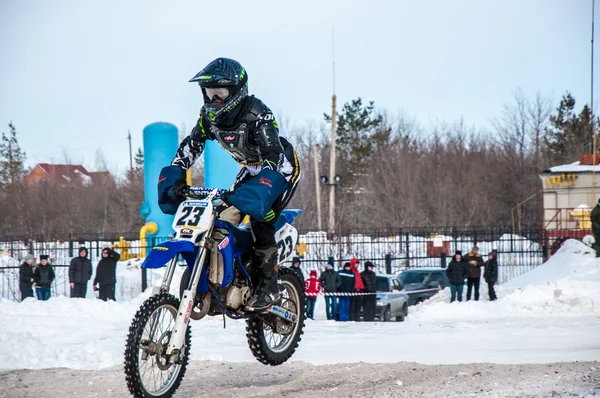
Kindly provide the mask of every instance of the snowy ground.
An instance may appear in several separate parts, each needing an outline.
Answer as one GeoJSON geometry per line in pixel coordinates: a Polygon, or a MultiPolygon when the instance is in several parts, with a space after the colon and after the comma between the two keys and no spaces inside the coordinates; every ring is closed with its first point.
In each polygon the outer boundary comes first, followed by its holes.
{"type": "MultiPolygon", "coordinates": [[[[233,366],[233,362],[252,362],[248,366],[262,374],[280,376],[293,369],[303,374],[321,374],[312,365],[332,365],[357,362],[380,363],[412,362],[428,365],[448,365],[481,363],[500,364],[547,364],[559,362],[600,361],[600,262],[588,247],[576,241],[569,241],[561,251],[544,265],[498,288],[499,300],[449,304],[449,292],[443,292],[427,302],[412,309],[404,323],[340,323],[324,320],[324,303],[318,302],[316,321],[309,321],[299,348],[287,368],[269,368],[257,364],[247,348],[243,321],[228,321],[224,332],[222,318],[211,318],[193,324],[192,361],[208,360],[233,366]]],[[[97,374],[115,378],[122,361],[126,332],[133,315],[143,300],[143,295],[127,302],[108,303],[87,299],[52,298],[48,303],[29,299],[22,303],[0,300],[0,369],[9,370],[18,369],[65,368],[87,370],[106,369],[97,374]]],[[[583,394],[586,388],[598,388],[598,373],[592,372],[596,387],[584,383],[583,374],[599,364],[571,365],[563,370],[571,375],[554,383],[543,383],[543,367],[493,367],[507,383],[511,381],[509,369],[518,369],[526,376],[531,368],[531,379],[523,381],[522,390],[526,392],[528,383],[538,383],[562,394],[562,381],[578,388],[577,394],[583,394]]],[[[446,384],[465,366],[468,378],[492,365],[462,365],[458,367],[439,367],[438,388],[446,384]]],[[[24,384],[31,373],[20,371],[0,374],[5,386],[20,378],[24,384]]],[[[528,396],[506,390],[495,389],[492,375],[483,388],[507,392],[496,396],[528,396]]],[[[411,382],[408,370],[412,365],[396,364],[392,367],[405,376],[404,384],[411,382]]],[[[323,367],[322,390],[328,373],[339,371],[340,366],[323,367]]],[[[72,371],[55,370],[42,373],[67,377],[72,371]]],[[[206,365],[211,369],[220,369],[216,364],[195,363],[196,370],[206,365]]],[[[535,389],[530,389],[531,396],[549,396],[535,389]]],[[[122,375],[114,388],[123,392],[122,375]]],[[[106,396],[92,394],[93,388],[88,393],[81,391],[78,396],[106,396]]],[[[342,365],[359,373],[358,365],[342,365]]],[[[380,396],[401,396],[386,390],[380,396]]],[[[90,378],[97,373],[77,372],[90,378]]],[[[394,377],[392,373],[386,373],[388,384],[394,377]]],[[[436,376],[437,371],[423,370],[436,376]]],[[[481,297],[488,298],[483,288],[481,297]]]]}
{"type": "MultiPolygon", "coordinates": [[[[534,365],[506,365],[484,364],[454,365],[422,365],[413,363],[371,364],[312,365],[300,362],[295,362],[277,367],[266,367],[257,363],[224,363],[211,361],[201,362],[191,362],[184,379],[175,396],[182,398],[262,397],[311,398],[315,397],[342,398],[425,397],[429,398],[502,397],[520,398],[537,397],[592,397],[600,394],[600,368],[597,363],[569,363],[534,365]]],[[[124,375],[120,366],[106,369],[90,371],[59,369],[11,371],[0,375],[0,396],[26,398],[74,398],[87,397],[106,398],[129,397],[124,375]]]]}

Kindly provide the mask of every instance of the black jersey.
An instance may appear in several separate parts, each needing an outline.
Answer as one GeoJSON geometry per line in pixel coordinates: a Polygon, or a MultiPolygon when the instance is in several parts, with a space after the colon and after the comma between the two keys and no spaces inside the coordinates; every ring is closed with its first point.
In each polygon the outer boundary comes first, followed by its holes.
{"type": "Polygon", "coordinates": [[[242,175],[257,175],[264,167],[278,172],[284,176],[288,182],[293,183],[297,180],[300,172],[297,157],[293,147],[285,138],[279,136],[279,126],[271,110],[261,101],[253,96],[245,97],[235,122],[227,126],[219,126],[211,124],[208,116],[203,106],[197,123],[189,135],[181,142],[171,165],[176,165],[185,170],[189,169],[204,150],[206,140],[216,140],[224,150],[228,151],[237,162],[246,167],[238,176],[238,180],[242,175]]]}

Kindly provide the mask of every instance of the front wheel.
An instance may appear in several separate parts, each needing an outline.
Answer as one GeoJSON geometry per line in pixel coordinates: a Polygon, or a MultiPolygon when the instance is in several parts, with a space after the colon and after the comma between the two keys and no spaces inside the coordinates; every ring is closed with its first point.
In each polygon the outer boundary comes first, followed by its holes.
{"type": "Polygon", "coordinates": [[[292,356],[299,344],[303,331],[305,319],[305,296],[302,281],[293,271],[282,267],[279,271],[279,278],[283,287],[281,307],[290,312],[297,315],[297,322],[295,323],[272,316],[257,317],[253,317],[247,320],[247,338],[250,349],[257,360],[264,364],[274,366],[282,364],[292,356]]]}
{"type": "Polygon", "coordinates": [[[390,308],[388,307],[387,307],[384,312],[382,316],[382,321],[384,322],[388,322],[390,320],[391,316],[390,308]]]}
{"type": "Polygon", "coordinates": [[[137,398],[162,398],[171,397],[179,386],[184,375],[188,361],[191,343],[191,331],[188,325],[183,351],[183,355],[177,363],[170,363],[166,352],[174,326],[179,306],[179,300],[169,294],[163,293],[151,297],[145,301],[136,314],[129,329],[126,346],[124,368],[128,387],[131,394],[137,398]]]}
{"type": "Polygon", "coordinates": [[[407,316],[408,309],[406,303],[403,307],[401,315],[396,317],[396,321],[398,322],[402,322],[404,321],[406,316],[407,316]]]}

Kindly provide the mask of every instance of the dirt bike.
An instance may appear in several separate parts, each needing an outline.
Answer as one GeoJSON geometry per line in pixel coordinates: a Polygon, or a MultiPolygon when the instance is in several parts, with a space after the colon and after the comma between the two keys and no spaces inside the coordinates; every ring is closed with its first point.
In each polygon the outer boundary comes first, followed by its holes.
{"type": "MultiPolygon", "coordinates": [[[[245,311],[245,304],[255,292],[258,281],[258,270],[254,263],[252,234],[248,225],[233,223],[220,218],[225,206],[220,200],[223,190],[188,186],[186,192],[187,199],[180,204],[173,222],[174,238],[155,246],[143,263],[141,268],[154,269],[167,265],[161,285],[153,288],[151,295],[137,311],[129,329],[126,344],[124,369],[129,390],[134,397],[171,397],[182,382],[189,359],[191,344],[190,320],[199,320],[207,316],[226,316],[232,319],[246,319],[246,334],[249,348],[258,361],[273,366],[281,364],[291,357],[300,342],[305,320],[305,298],[302,281],[296,274],[286,267],[279,267],[278,274],[281,302],[260,313],[245,311]],[[181,278],[179,298],[170,293],[170,287],[180,256],[187,266],[181,278]]],[[[301,210],[283,210],[275,225],[279,264],[291,256],[299,235],[291,223],[301,210]]]]}

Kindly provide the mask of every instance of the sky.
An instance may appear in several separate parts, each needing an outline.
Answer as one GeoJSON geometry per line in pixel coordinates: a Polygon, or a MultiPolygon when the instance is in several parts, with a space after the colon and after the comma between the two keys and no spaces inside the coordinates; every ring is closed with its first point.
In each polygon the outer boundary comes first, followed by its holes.
{"type": "Polygon", "coordinates": [[[203,102],[198,86],[187,81],[215,57],[236,58],[248,70],[250,91],[266,103],[285,126],[319,125],[324,112],[330,113],[332,89],[332,28],[335,32],[335,87],[339,108],[355,97],[374,101],[378,109],[409,115],[422,123],[463,119],[466,123],[486,129],[519,87],[528,98],[540,93],[557,101],[568,89],[581,104],[590,102],[590,52],[592,0],[468,0],[312,1],[244,1],[212,2],[193,0],[174,1],[0,0],[0,132],[8,132],[8,122],[14,123],[29,166],[42,162],[75,162],[94,170],[98,167],[97,153],[101,151],[111,171],[124,170],[129,166],[128,130],[131,134],[134,151],[142,145],[142,128],[158,120],[192,128],[203,102]]]}

